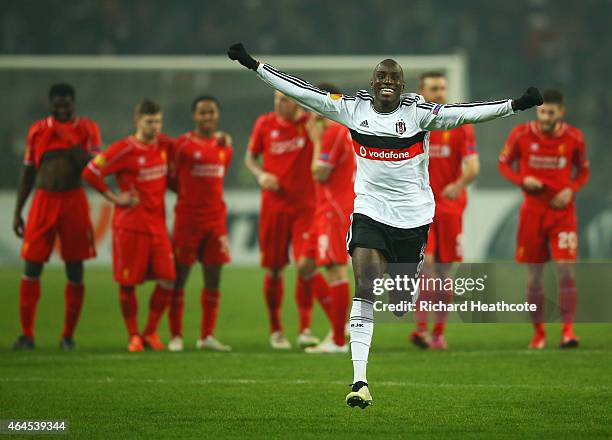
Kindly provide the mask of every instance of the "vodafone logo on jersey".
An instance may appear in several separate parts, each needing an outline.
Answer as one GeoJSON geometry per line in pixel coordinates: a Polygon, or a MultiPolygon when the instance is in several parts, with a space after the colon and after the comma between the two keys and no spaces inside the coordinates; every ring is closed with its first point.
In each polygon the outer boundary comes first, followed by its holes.
{"type": "Polygon", "coordinates": [[[368,147],[361,145],[355,141],[353,141],[354,150],[357,155],[363,158],[371,160],[386,161],[401,161],[410,159],[423,153],[424,151],[422,142],[417,143],[407,148],[401,149],[378,148],[372,147],[368,147]]]}

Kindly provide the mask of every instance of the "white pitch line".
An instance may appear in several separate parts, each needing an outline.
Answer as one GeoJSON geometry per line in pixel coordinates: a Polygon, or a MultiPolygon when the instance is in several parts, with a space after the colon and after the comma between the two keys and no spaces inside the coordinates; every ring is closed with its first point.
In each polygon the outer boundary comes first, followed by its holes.
{"type": "MultiPolygon", "coordinates": [[[[23,357],[16,355],[9,358],[8,363],[30,363],[34,361],[80,363],[88,361],[110,360],[117,361],[167,360],[176,357],[177,359],[186,357],[203,359],[212,358],[229,358],[236,357],[288,359],[322,359],[327,360],[348,358],[348,355],[308,355],[304,353],[248,352],[216,353],[209,352],[188,351],[183,353],[151,352],[139,354],[129,353],[87,353],[77,356],[73,353],[42,355],[24,353],[23,357]]],[[[432,359],[449,357],[454,358],[480,356],[535,356],[544,357],[561,352],[553,349],[539,351],[523,349],[495,350],[487,351],[450,351],[431,353],[426,353],[409,349],[405,351],[398,350],[394,351],[374,352],[370,355],[376,359],[384,359],[389,357],[416,358],[432,359]]],[[[581,349],[575,355],[586,356],[608,355],[612,357],[612,351],[604,349],[581,349]]],[[[563,353],[571,357],[573,353],[563,353]]],[[[0,359],[0,366],[4,363],[0,359]]]]}
{"type": "MultiPolygon", "coordinates": [[[[153,378],[147,379],[137,379],[105,377],[96,379],[88,378],[60,378],[30,377],[26,378],[20,377],[0,377],[0,383],[79,383],[102,384],[157,384],[180,385],[269,385],[273,384],[290,385],[331,385],[348,386],[347,381],[326,381],[303,379],[220,379],[198,379],[188,380],[153,378]]],[[[397,381],[381,381],[372,383],[377,387],[434,388],[448,388],[515,389],[540,390],[544,389],[593,391],[602,392],[611,391],[612,387],[604,386],[556,384],[555,385],[547,384],[540,385],[520,384],[470,383],[463,384],[451,383],[417,383],[397,381]]]]}

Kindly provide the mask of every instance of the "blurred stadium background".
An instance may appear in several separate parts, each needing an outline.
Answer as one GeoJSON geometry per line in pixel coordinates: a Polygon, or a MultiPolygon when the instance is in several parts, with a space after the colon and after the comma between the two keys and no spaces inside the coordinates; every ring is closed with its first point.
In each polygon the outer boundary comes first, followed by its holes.
{"type": "MultiPolygon", "coordinates": [[[[77,111],[94,118],[100,124],[105,145],[131,132],[133,105],[144,96],[160,99],[165,111],[165,132],[175,136],[191,128],[189,104],[195,93],[214,93],[222,102],[222,128],[232,134],[237,152],[227,180],[232,246],[237,264],[257,263],[256,227],[257,209],[256,185],[241,161],[255,116],[272,108],[272,92],[252,76],[245,75],[223,59],[228,42],[241,40],[255,54],[291,55],[289,63],[281,66],[314,82],[325,79],[340,83],[349,94],[368,85],[371,61],[348,74],[344,67],[354,56],[419,55],[431,61],[434,55],[445,55],[459,66],[458,80],[450,83],[450,96],[463,100],[515,96],[531,83],[542,88],[558,87],[566,94],[568,107],[567,120],[584,131],[592,167],[592,179],[577,199],[581,233],[580,254],[583,259],[607,259],[612,257],[612,207],[608,169],[612,168],[612,156],[607,153],[612,133],[608,115],[612,109],[612,92],[607,83],[611,62],[612,37],[607,18],[612,14],[612,3],[602,0],[574,1],[521,0],[516,2],[468,1],[458,8],[451,1],[371,1],[351,2],[243,0],[227,3],[186,1],[175,4],[157,1],[84,0],[66,9],[61,1],[3,1],[0,40],[0,87],[6,112],[0,122],[3,160],[0,164],[0,210],[10,213],[28,125],[47,113],[46,90],[53,81],[68,80],[77,87],[77,111]],[[323,54],[337,57],[307,68],[308,56],[323,54]]],[[[467,261],[512,260],[519,192],[497,175],[497,155],[513,125],[534,115],[529,113],[475,128],[483,168],[473,190],[465,224],[464,248],[467,261]]],[[[3,215],[0,225],[0,264],[18,264],[18,243],[10,231],[11,215],[3,215]]],[[[102,238],[98,263],[108,264],[109,243],[100,199],[91,198],[102,238]]],[[[416,75],[438,64],[403,64],[408,73],[408,89],[416,87],[416,75]]]]}
{"type": "MultiPolygon", "coordinates": [[[[348,93],[367,86],[374,60],[389,55],[416,62],[407,66],[409,88],[416,88],[416,73],[434,67],[453,70],[450,94],[461,101],[516,96],[530,85],[561,88],[567,98],[567,120],[584,131],[592,168],[591,180],[578,197],[582,260],[607,261],[581,271],[579,309],[610,310],[610,300],[600,307],[599,299],[606,298],[612,253],[611,115],[612,3],[608,0],[517,0],[513,1],[389,0],[275,0],[183,1],[139,0],[3,0],[0,9],[0,140],[0,419],[68,419],[73,438],[100,438],[386,438],[605,438],[612,437],[612,383],[609,315],[577,326],[582,348],[570,353],[556,349],[560,325],[549,324],[550,348],[536,353],[525,350],[532,330],[529,324],[464,324],[452,319],[448,330],[449,352],[419,352],[407,342],[412,323],[377,325],[368,374],[377,403],[368,411],[348,411],[343,402],[352,369],[347,356],[311,357],[298,352],[278,353],[269,349],[257,248],[258,189],[241,162],[255,116],[272,109],[272,90],[224,58],[228,44],[242,40],[250,51],[268,61],[275,59],[312,82],[324,79],[340,83],[348,93]],[[226,184],[233,262],[224,272],[218,337],[235,348],[232,354],[202,353],[193,350],[200,320],[200,270],[194,270],[187,288],[185,315],[186,353],[153,352],[133,354],[124,353],[126,338],[110,269],[109,207],[91,193],[94,222],[101,238],[98,259],[86,264],[87,295],[76,336],[78,351],[60,354],[57,349],[63,310],[64,273],[62,267],[45,268],[36,329],[37,351],[15,353],[9,349],[18,332],[19,246],[11,228],[16,186],[28,125],[47,114],[47,87],[58,79],[73,82],[77,91],[77,111],[99,121],[105,146],[131,132],[133,106],[143,96],[159,99],[165,111],[165,132],[173,137],[191,128],[189,105],[195,94],[212,93],[222,101],[221,128],[234,135],[235,158],[226,184]],[[303,66],[318,55],[330,55],[325,65],[303,66]],[[365,67],[351,70],[341,68],[360,59],[365,67]]],[[[475,127],[483,170],[471,192],[464,240],[467,261],[512,261],[520,193],[497,174],[497,156],[512,126],[533,116],[531,111],[517,117],[475,127]]],[[[292,342],[295,336],[294,270],[287,271],[284,322],[292,342]]],[[[521,298],[525,284],[524,269],[496,264],[501,279],[515,282],[514,295],[521,298]]],[[[313,332],[323,336],[329,327],[320,309],[315,310],[313,332]]],[[[140,323],[144,323],[151,283],[140,288],[140,323]]],[[[553,322],[557,317],[554,288],[547,290],[553,322]]],[[[169,335],[164,321],[160,334],[169,335]]]]}

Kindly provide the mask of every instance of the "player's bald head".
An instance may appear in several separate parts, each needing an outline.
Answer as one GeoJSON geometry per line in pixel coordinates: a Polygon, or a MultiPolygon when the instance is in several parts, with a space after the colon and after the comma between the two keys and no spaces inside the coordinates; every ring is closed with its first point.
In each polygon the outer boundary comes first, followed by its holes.
{"type": "Polygon", "coordinates": [[[399,73],[402,83],[403,81],[403,70],[400,64],[396,61],[392,59],[388,58],[383,60],[376,65],[373,72],[373,77],[376,76],[377,72],[395,72],[399,73]]]}
{"type": "Polygon", "coordinates": [[[376,65],[374,69],[370,86],[373,92],[374,102],[374,106],[377,111],[386,112],[394,110],[399,104],[402,92],[405,86],[403,71],[399,63],[392,59],[385,59],[376,65]]]}

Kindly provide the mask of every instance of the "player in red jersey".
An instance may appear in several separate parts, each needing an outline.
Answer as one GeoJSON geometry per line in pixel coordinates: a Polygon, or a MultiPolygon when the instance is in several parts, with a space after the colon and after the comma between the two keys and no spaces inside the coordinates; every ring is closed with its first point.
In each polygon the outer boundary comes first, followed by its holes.
{"type": "Polygon", "coordinates": [[[120,303],[129,336],[128,350],[132,352],[142,351],[145,346],[160,351],[165,348],[157,333],[158,323],[172,296],[175,277],[175,269],[171,246],[166,227],[164,197],[166,189],[167,161],[172,148],[172,140],[161,134],[162,120],[161,108],[156,102],[146,99],[137,105],[135,114],[136,134],[114,143],[105,151],[90,161],[83,173],[83,178],[115,205],[112,228],[113,234],[113,263],[114,279],[120,286],[120,303]],[[137,300],[134,287],[146,279],[156,279],[157,283],[150,301],[149,317],[142,336],[138,333],[137,312],[137,300]],[[116,194],[105,184],[104,177],[114,174],[121,193],[116,194]]]}
{"type": "Polygon", "coordinates": [[[218,102],[214,97],[204,95],[196,98],[192,104],[192,113],[196,128],[178,138],[170,162],[170,179],[178,197],[175,209],[175,219],[173,231],[173,242],[177,274],[174,293],[169,312],[169,321],[172,338],[167,348],[172,351],[179,351],[183,350],[182,329],[182,322],[184,295],[184,288],[191,267],[196,259],[202,264],[204,279],[204,287],[201,293],[202,316],[199,339],[196,344],[197,348],[221,351],[230,351],[231,347],[221,343],[213,335],[215,329],[219,299],[219,289],[222,266],[230,261],[229,244],[227,235],[226,216],[226,207],[223,197],[223,181],[234,152],[230,140],[216,133],[220,115],[218,102]]]}
{"type": "Polygon", "coordinates": [[[83,273],[83,260],[94,257],[95,253],[89,209],[85,193],[81,186],[81,171],[93,154],[98,152],[101,143],[99,129],[96,123],[89,119],[75,115],[75,92],[73,87],[64,83],[52,85],[49,91],[50,116],[34,123],[29,129],[23,168],[18,188],[13,227],[17,236],[24,239],[21,254],[25,262],[25,269],[20,288],[20,314],[22,334],[14,344],[14,349],[34,348],[34,324],[37,304],[40,296],[40,278],[44,263],[48,261],[57,236],[61,245],[61,256],[65,263],[68,282],[65,289],[65,320],[60,345],[61,349],[73,349],[75,345],[73,335],[80,313],[84,296],[83,273]],[[24,228],[22,210],[29,195],[35,186],[35,193],[24,228]]]}
{"type": "MultiPolygon", "coordinates": [[[[451,263],[462,261],[462,216],[467,203],[466,187],[479,175],[480,165],[472,125],[468,124],[449,130],[431,132],[429,143],[429,178],[436,204],[434,220],[430,226],[425,254],[425,259],[423,272],[425,277],[429,276],[430,280],[422,285],[418,306],[424,302],[449,303],[452,299],[452,291],[437,289],[441,284],[434,279],[443,280],[451,277],[451,263]]],[[[431,339],[428,332],[428,312],[422,307],[418,307],[415,313],[416,329],[411,335],[411,341],[420,348],[447,349],[444,333],[448,312],[435,312],[433,330],[431,339]]],[[[421,74],[419,78],[419,92],[427,101],[442,104],[446,104],[446,79],[443,73],[434,71],[421,74]]]]}
{"type": "Polygon", "coordinates": [[[270,342],[272,347],[278,349],[289,349],[291,345],[284,335],[280,314],[283,292],[283,270],[289,261],[289,245],[297,262],[298,276],[296,287],[296,298],[299,314],[299,328],[298,345],[302,347],[315,345],[320,341],[309,331],[314,297],[329,297],[328,287],[324,277],[317,271],[313,260],[306,255],[309,231],[315,208],[315,191],[311,171],[313,148],[305,126],[311,116],[303,111],[296,102],[279,92],[275,92],[275,111],[261,115],[256,121],[245,158],[245,164],[255,176],[262,190],[262,200],[259,224],[259,237],[262,265],[266,270],[264,282],[264,293],[269,314],[271,333],[270,342]],[[263,168],[258,161],[259,155],[263,155],[263,168]]]}
{"type": "MultiPolygon", "coordinates": [[[[329,289],[329,297],[318,297],[320,302],[332,326],[332,331],[326,339],[316,346],[306,348],[306,353],[345,353],[349,351],[345,338],[345,328],[350,300],[350,293],[347,272],[348,254],[346,242],[347,232],[350,226],[350,216],[353,210],[354,190],[355,160],[352,141],[347,128],[326,118],[319,117],[310,119],[308,126],[309,134],[314,146],[314,157],[312,169],[316,192],[316,207],[314,220],[310,230],[309,245],[309,255],[318,267],[325,267],[329,289]]],[[[318,84],[318,88],[334,94],[343,93],[333,84],[318,84]]]]}
{"type": "Polygon", "coordinates": [[[559,300],[562,322],[561,348],[577,347],[580,343],[573,330],[577,295],[573,266],[577,256],[578,241],[576,212],[574,194],[588,182],[589,168],[583,136],[580,130],[562,121],[565,111],[563,95],[557,90],[549,90],[543,93],[544,104],[538,108],[536,120],[515,127],[509,136],[499,158],[499,172],[509,181],[523,189],[524,200],[520,209],[516,256],[518,262],[528,264],[528,303],[537,305],[537,310],[530,315],[536,332],[528,348],[541,349],[545,347],[544,311],[543,264],[552,258],[556,263],[559,279],[559,300]],[[512,166],[518,161],[518,169],[512,166]]]}

